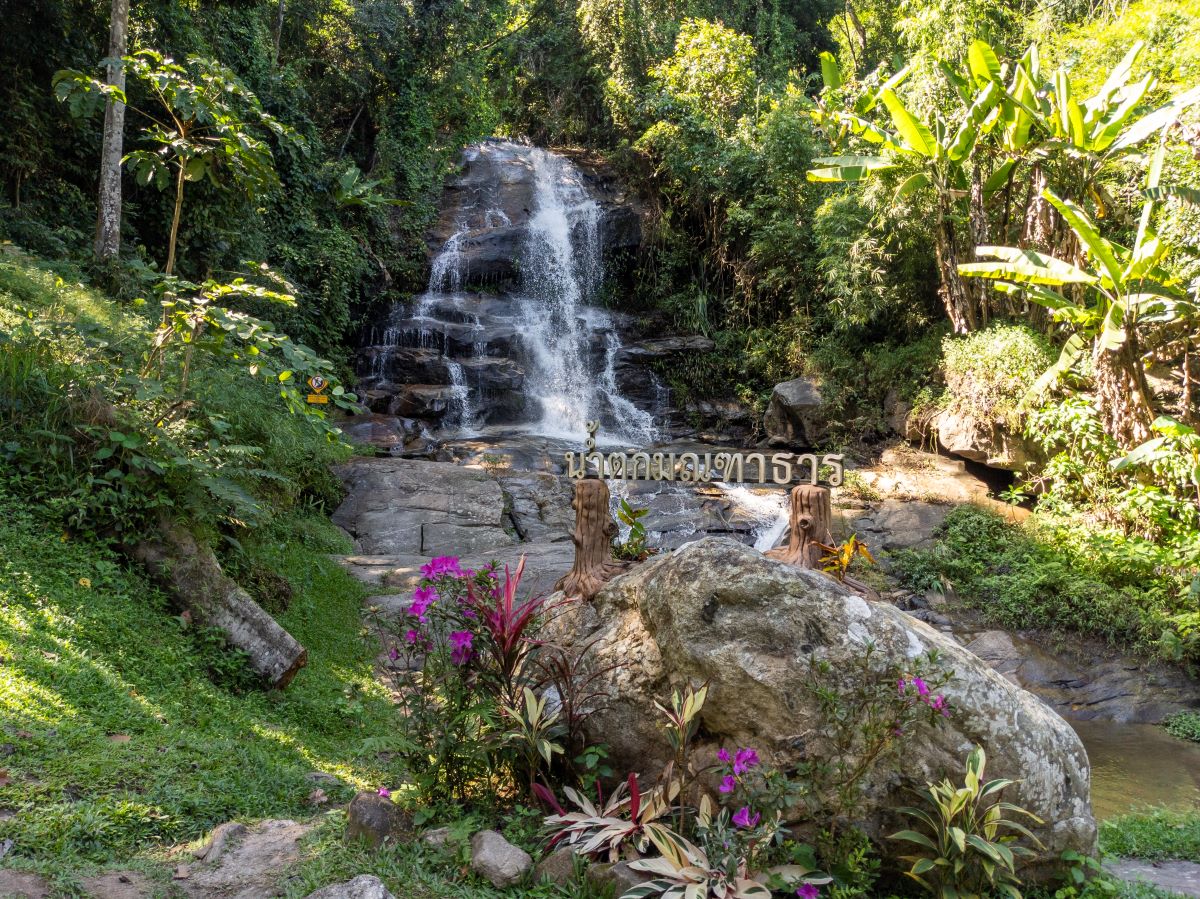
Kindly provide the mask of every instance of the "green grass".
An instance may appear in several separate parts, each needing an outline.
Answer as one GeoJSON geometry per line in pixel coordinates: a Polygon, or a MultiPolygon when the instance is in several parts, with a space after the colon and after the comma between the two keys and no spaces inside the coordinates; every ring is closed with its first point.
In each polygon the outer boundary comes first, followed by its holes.
{"type": "Polygon", "coordinates": [[[1200,810],[1186,811],[1156,810],[1148,813],[1125,815],[1102,822],[1100,828],[1100,843],[1102,851],[1110,855],[1151,860],[1177,859],[1200,862],[1200,810]]]}
{"type": "Polygon", "coordinates": [[[334,802],[348,800],[354,789],[381,785],[389,775],[377,758],[358,749],[364,739],[389,734],[394,720],[390,703],[373,676],[373,649],[360,633],[362,588],[324,555],[344,548],[340,535],[322,516],[298,515],[276,521],[246,545],[246,554],[290,579],[296,596],[279,621],[309,648],[309,663],[284,693],[234,693],[214,684],[195,642],[157,589],[104,546],[71,538],[9,496],[0,494],[0,718],[3,722],[6,782],[0,789],[0,807],[17,813],[0,823],[0,837],[16,841],[7,861],[28,864],[64,885],[91,865],[122,864],[164,846],[197,838],[225,820],[311,816],[309,771],[325,771],[345,780],[346,788],[325,788],[334,802]]]}

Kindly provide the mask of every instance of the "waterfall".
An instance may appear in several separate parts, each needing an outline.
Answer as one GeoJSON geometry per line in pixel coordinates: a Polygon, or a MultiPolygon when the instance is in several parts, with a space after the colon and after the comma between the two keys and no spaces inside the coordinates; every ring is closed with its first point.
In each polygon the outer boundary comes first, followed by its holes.
{"type": "MultiPolygon", "coordinates": [[[[621,393],[616,362],[623,345],[614,316],[596,305],[604,282],[604,212],[581,170],[564,157],[542,149],[500,141],[486,141],[464,153],[465,173],[442,220],[444,240],[433,256],[426,290],[410,303],[398,303],[359,372],[369,380],[360,387],[405,397],[404,408],[414,407],[407,384],[449,387],[449,404],[437,423],[442,437],[474,437],[494,426],[581,444],[588,420],[600,420],[600,440],[606,444],[643,445],[661,438],[653,415],[621,393]]],[[[661,397],[662,386],[651,377],[649,397],[661,397]]],[[[416,414],[438,420],[433,408],[416,414]]]]}

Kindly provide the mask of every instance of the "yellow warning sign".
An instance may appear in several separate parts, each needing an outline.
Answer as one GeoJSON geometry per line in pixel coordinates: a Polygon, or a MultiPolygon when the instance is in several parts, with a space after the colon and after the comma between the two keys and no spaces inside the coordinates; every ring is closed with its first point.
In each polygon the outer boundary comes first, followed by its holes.
{"type": "Polygon", "coordinates": [[[330,398],[322,393],[328,385],[328,381],[319,375],[314,375],[308,379],[308,384],[312,392],[306,398],[308,403],[313,404],[327,404],[330,398]]]}

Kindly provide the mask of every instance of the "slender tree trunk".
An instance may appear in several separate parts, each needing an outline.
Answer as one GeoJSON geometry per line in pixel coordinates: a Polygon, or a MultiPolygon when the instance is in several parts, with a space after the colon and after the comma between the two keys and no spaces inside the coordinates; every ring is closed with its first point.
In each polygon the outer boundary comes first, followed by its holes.
{"type": "Polygon", "coordinates": [[[1184,340],[1184,353],[1181,365],[1182,394],[1181,407],[1181,418],[1184,423],[1195,427],[1200,421],[1200,411],[1197,407],[1197,400],[1193,395],[1197,378],[1195,371],[1196,354],[1193,349],[1193,342],[1190,335],[1184,340]]]}
{"type": "Polygon", "coordinates": [[[956,238],[949,201],[943,196],[939,200],[939,220],[935,233],[935,247],[941,282],[939,291],[955,334],[965,334],[975,330],[977,325],[974,306],[968,289],[957,269],[959,262],[956,238]]]}
{"type": "MultiPolygon", "coordinates": [[[[97,259],[115,258],[119,253],[122,210],[121,161],[123,154],[123,131],[125,104],[115,100],[109,100],[106,107],[103,130],[99,184],[98,209],[94,254],[97,259]]],[[[129,15],[129,0],[112,0],[108,57],[118,61],[126,52],[129,15]]],[[[106,67],[106,83],[123,91],[125,87],[124,67],[115,63],[106,67]]]]}
{"type": "Polygon", "coordinates": [[[286,0],[278,0],[277,12],[273,38],[273,52],[272,69],[277,68],[280,56],[282,31],[284,23],[285,10],[286,0]]]}
{"type": "Polygon", "coordinates": [[[185,166],[183,160],[180,161],[176,182],[176,191],[173,215],[169,235],[168,256],[164,272],[169,275],[173,274],[176,257],[176,250],[177,238],[181,215],[185,183],[185,166]]]}
{"type": "Polygon", "coordinates": [[[1093,356],[1094,380],[1096,395],[1105,431],[1125,449],[1130,449],[1149,439],[1154,416],[1150,392],[1134,337],[1131,333],[1122,346],[1115,351],[1097,350],[1093,356]]]}
{"type": "MultiPolygon", "coordinates": [[[[983,181],[981,167],[977,159],[972,170],[969,203],[969,219],[971,238],[971,248],[965,255],[970,262],[976,260],[976,247],[989,245],[987,214],[984,206],[983,181]]],[[[984,326],[988,322],[993,297],[999,293],[976,284],[973,297],[977,301],[980,321],[984,326]]]]}

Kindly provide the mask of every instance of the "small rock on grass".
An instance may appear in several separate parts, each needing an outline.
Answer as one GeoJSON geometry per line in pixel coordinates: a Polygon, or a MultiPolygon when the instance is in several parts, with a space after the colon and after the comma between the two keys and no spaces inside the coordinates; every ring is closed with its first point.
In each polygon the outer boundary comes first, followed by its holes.
{"type": "Polygon", "coordinates": [[[649,875],[633,869],[626,860],[615,864],[594,864],[589,867],[587,873],[587,880],[595,889],[603,889],[611,884],[613,896],[619,897],[632,888],[652,879],[649,875]]]}
{"type": "Polygon", "coordinates": [[[155,887],[143,874],[131,871],[110,872],[85,879],[82,883],[85,894],[92,899],[144,899],[155,895],[155,887]]]}
{"type": "Polygon", "coordinates": [[[437,848],[445,848],[451,839],[451,831],[449,827],[439,827],[425,831],[421,838],[422,842],[430,846],[437,848]]]}
{"type": "Polygon", "coordinates": [[[551,852],[539,861],[534,868],[533,878],[535,882],[548,881],[557,885],[565,886],[571,883],[575,878],[576,854],[571,846],[562,846],[551,852]]]}
{"type": "Polygon", "coordinates": [[[476,833],[471,840],[471,867],[474,872],[488,880],[496,887],[501,888],[516,884],[532,868],[532,858],[528,853],[510,843],[496,831],[486,830],[476,833]]]}
{"type": "Polygon", "coordinates": [[[392,842],[411,833],[411,822],[407,814],[389,798],[364,790],[354,798],[348,807],[346,835],[348,841],[361,840],[373,849],[378,848],[386,841],[392,842]]]}
{"type": "Polygon", "coordinates": [[[305,899],[396,899],[377,876],[363,874],[358,876],[347,882],[329,885],[310,894],[305,899]]]}

